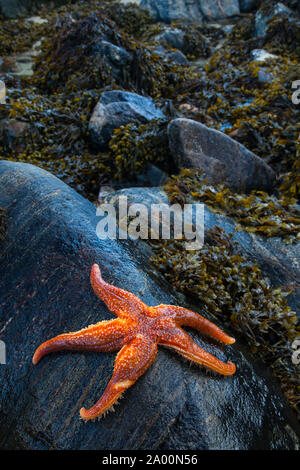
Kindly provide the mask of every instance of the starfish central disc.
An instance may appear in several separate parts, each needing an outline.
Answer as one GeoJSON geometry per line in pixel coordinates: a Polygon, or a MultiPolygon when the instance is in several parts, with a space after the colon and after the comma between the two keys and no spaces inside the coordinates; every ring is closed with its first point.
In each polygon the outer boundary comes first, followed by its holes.
{"type": "Polygon", "coordinates": [[[116,358],[113,374],[103,394],[97,403],[88,410],[82,408],[79,413],[85,421],[99,417],[115,403],[125,390],[129,388],[149,367],[155,359],[157,352],[157,344],[162,345],[175,350],[183,356],[196,363],[222,375],[233,375],[237,367],[231,362],[224,363],[204,350],[196,343],[190,337],[180,326],[189,326],[226,344],[234,343],[235,339],[225,334],[222,330],[199,314],[178,306],[168,305],[161,305],[154,307],[149,307],[133,294],[127,291],[106,283],[103,279],[98,265],[94,264],[91,270],[91,285],[97,295],[118,318],[112,320],[100,322],[76,332],[63,334],[49,340],[39,346],[33,357],[33,364],[37,364],[43,356],[49,353],[63,350],[104,352],[119,351],[116,358]]]}

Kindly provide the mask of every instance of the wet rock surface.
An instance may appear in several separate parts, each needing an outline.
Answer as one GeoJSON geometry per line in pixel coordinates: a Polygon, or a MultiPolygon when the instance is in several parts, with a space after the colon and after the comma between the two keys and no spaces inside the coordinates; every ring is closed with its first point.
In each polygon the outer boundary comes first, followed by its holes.
{"type": "Polygon", "coordinates": [[[176,164],[178,168],[200,168],[209,182],[216,184],[221,183],[225,183],[233,190],[240,192],[247,192],[257,188],[266,191],[271,190],[275,182],[275,175],[273,171],[264,161],[240,144],[221,132],[210,128],[198,122],[189,119],[179,118],[171,121],[168,127],[168,132],[170,149],[176,164]]]}
{"type": "Polygon", "coordinates": [[[59,353],[46,357],[36,368],[31,364],[32,354],[41,342],[64,331],[72,331],[112,316],[102,302],[94,295],[89,282],[90,264],[98,262],[107,282],[129,289],[150,305],[161,303],[185,304],[184,298],[174,293],[165,281],[151,270],[142,253],[129,242],[103,241],[97,239],[95,206],[47,172],[30,165],[0,161],[0,206],[7,210],[8,222],[8,234],[0,249],[0,325],[1,337],[7,345],[7,363],[0,378],[1,413],[0,420],[0,447],[4,449],[249,449],[295,449],[299,444],[299,429],[269,372],[254,362],[239,344],[225,349],[191,332],[193,337],[207,350],[238,365],[238,372],[231,377],[210,376],[195,366],[190,367],[174,354],[161,348],[154,364],[126,394],[114,413],[109,414],[98,422],[84,425],[77,415],[81,405],[90,406],[102,393],[111,375],[115,354],[59,353]]]}

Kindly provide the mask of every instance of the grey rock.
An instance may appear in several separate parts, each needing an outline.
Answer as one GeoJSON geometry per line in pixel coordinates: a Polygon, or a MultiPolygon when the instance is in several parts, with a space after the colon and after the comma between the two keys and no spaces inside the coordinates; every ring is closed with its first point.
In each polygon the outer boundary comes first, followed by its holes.
{"type": "Polygon", "coordinates": [[[266,62],[267,60],[279,58],[276,55],[268,53],[266,50],[262,49],[255,49],[251,51],[251,57],[253,61],[262,62],[266,62]]]}
{"type": "Polygon", "coordinates": [[[263,68],[260,68],[258,72],[258,81],[261,83],[270,83],[274,81],[274,77],[272,73],[268,72],[263,68]]]}
{"type": "Polygon", "coordinates": [[[104,57],[109,66],[111,67],[114,78],[118,79],[121,77],[124,70],[124,67],[129,66],[132,61],[132,56],[125,49],[115,45],[105,40],[100,40],[102,41],[97,42],[92,49],[91,54],[96,58],[98,56],[102,58],[104,57]]]}
{"type": "Polygon", "coordinates": [[[165,47],[160,44],[156,46],[154,50],[154,53],[160,55],[162,57],[166,55],[168,51],[167,50],[165,47]]]}
{"type": "Polygon", "coordinates": [[[215,0],[198,0],[199,5],[201,11],[206,19],[212,20],[219,20],[239,15],[240,11],[239,6],[239,0],[225,0],[221,1],[215,0]]]}
{"type": "Polygon", "coordinates": [[[293,17],[294,15],[292,11],[282,3],[279,2],[272,6],[271,11],[267,14],[265,14],[260,10],[257,11],[255,17],[255,38],[263,38],[267,31],[267,22],[271,19],[276,16],[280,16],[288,19],[293,17]]]}
{"type": "Polygon", "coordinates": [[[155,51],[154,52],[162,57],[164,57],[176,64],[181,65],[189,65],[189,62],[186,56],[180,51],[174,51],[168,52],[168,50],[164,47],[162,45],[158,45],[155,49],[155,51]]]}
{"type": "Polygon", "coordinates": [[[77,415],[81,406],[89,407],[98,399],[106,386],[111,375],[115,354],[76,352],[62,352],[45,357],[38,366],[33,366],[31,360],[36,347],[45,340],[64,331],[75,331],[89,324],[113,317],[92,291],[89,280],[90,267],[95,262],[100,264],[104,278],[109,282],[133,292],[149,305],[176,304],[196,309],[175,293],[162,277],[151,269],[147,258],[128,241],[99,240],[96,235],[96,227],[99,219],[96,215],[95,206],[49,173],[30,165],[0,161],[0,207],[4,207],[8,214],[8,234],[0,249],[0,322],[1,338],[7,346],[7,365],[1,365],[0,386],[1,413],[0,418],[0,449],[71,449],[118,450],[145,449],[149,450],[240,449],[295,449],[299,444],[299,428],[278,387],[269,372],[238,343],[225,349],[193,332],[191,334],[200,345],[223,360],[232,360],[239,368],[233,377],[210,376],[195,366],[189,367],[176,353],[160,348],[156,361],[126,394],[114,413],[110,413],[96,423],[82,423],[77,415]]]}
{"type": "Polygon", "coordinates": [[[185,32],[180,29],[176,28],[166,27],[164,31],[153,38],[153,40],[163,45],[166,45],[176,49],[183,50],[185,43],[185,32]]]}
{"type": "Polygon", "coordinates": [[[203,19],[216,20],[234,16],[240,13],[238,0],[222,0],[222,2],[215,0],[142,0],[140,4],[141,7],[147,9],[155,20],[170,23],[177,20],[187,22],[201,23],[203,19]]]}
{"type": "Polygon", "coordinates": [[[138,175],[137,176],[137,181],[139,185],[146,186],[158,186],[163,184],[166,180],[168,176],[166,173],[156,166],[151,164],[150,163],[147,167],[145,172],[138,175]]]}
{"type": "Polygon", "coordinates": [[[225,25],[223,28],[223,30],[227,36],[228,35],[231,33],[234,26],[234,25],[229,24],[231,25],[225,25]]]}
{"type": "Polygon", "coordinates": [[[101,43],[101,47],[103,51],[103,52],[110,61],[114,64],[119,65],[117,66],[124,65],[125,65],[131,62],[132,58],[131,56],[126,50],[111,43],[103,40],[101,43]]]}
{"type": "Polygon", "coordinates": [[[185,0],[142,0],[140,4],[141,7],[149,11],[153,19],[157,21],[163,21],[169,23],[176,21],[190,22],[201,23],[203,19],[203,16],[200,10],[198,1],[196,0],[189,1],[185,0]]]}
{"type": "Polygon", "coordinates": [[[170,121],[168,128],[168,133],[170,149],[175,163],[178,168],[200,168],[210,182],[215,184],[224,183],[234,191],[241,192],[248,192],[254,189],[258,189],[266,191],[271,191],[275,181],[275,174],[271,168],[259,157],[247,149],[241,144],[219,131],[210,128],[198,122],[188,119],[180,118],[170,121]]]}
{"type": "Polygon", "coordinates": [[[98,147],[105,148],[112,136],[114,130],[130,123],[147,123],[154,119],[159,119],[164,118],[164,114],[154,103],[152,99],[134,93],[115,90],[114,91],[104,92],[96,106],[92,114],[89,124],[90,137],[93,144],[98,147]]]}
{"type": "Polygon", "coordinates": [[[169,60],[176,64],[181,65],[189,65],[189,62],[185,55],[182,52],[178,51],[173,51],[168,53],[167,52],[166,56],[169,60]]]}

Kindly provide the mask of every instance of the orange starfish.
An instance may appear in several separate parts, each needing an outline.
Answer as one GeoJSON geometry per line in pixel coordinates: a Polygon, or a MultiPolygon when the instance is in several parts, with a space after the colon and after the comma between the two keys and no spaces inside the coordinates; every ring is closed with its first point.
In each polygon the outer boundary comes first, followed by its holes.
{"type": "Polygon", "coordinates": [[[99,297],[118,318],[108,321],[103,321],[76,332],[60,335],[40,345],[33,357],[33,364],[37,364],[43,356],[49,353],[62,350],[84,350],[102,352],[109,352],[121,349],[116,358],[113,375],[105,391],[97,403],[88,410],[82,408],[79,413],[85,421],[99,417],[114,404],[124,391],[130,387],[149,367],[156,357],[158,344],[174,349],[186,358],[216,372],[225,375],[233,375],[236,369],[232,362],[224,363],[201,348],[180,328],[182,325],[192,327],[226,344],[234,343],[235,339],[226,335],[223,331],[200,315],[182,307],[170,305],[161,305],[154,307],[149,307],[133,294],[107,283],[102,279],[99,266],[94,264],[91,270],[91,283],[95,292],[99,297]]]}

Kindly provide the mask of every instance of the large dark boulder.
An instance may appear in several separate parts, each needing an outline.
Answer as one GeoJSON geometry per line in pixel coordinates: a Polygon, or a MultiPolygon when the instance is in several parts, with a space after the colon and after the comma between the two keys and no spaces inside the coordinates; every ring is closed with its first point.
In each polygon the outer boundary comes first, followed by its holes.
{"type": "Polygon", "coordinates": [[[7,347],[7,365],[1,365],[0,384],[0,448],[5,449],[265,449],[294,449],[299,443],[299,428],[277,386],[267,370],[253,360],[239,343],[226,349],[193,333],[193,337],[206,349],[224,360],[232,360],[239,368],[233,377],[210,376],[195,366],[190,367],[175,354],[161,348],[154,364],[126,394],[114,413],[110,413],[98,422],[84,424],[77,413],[82,405],[89,407],[99,398],[111,376],[115,354],[74,353],[68,352],[49,355],[37,366],[32,365],[31,360],[36,347],[43,341],[59,333],[77,330],[90,324],[113,316],[91,290],[89,274],[92,263],[99,263],[105,280],[130,290],[151,305],[162,303],[186,304],[183,297],[175,294],[164,280],[151,270],[145,256],[130,243],[111,240],[100,241],[96,235],[96,207],[49,173],[30,165],[0,161],[0,206],[7,210],[8,233],[0,248],[0,334],[7,347]]]}
{"type": "Polygon", "coordinates": [[[178,118],[171,121],[168,126],[168,136],[170,149],[175,163],[178,168],[198,168],[202,170],[207,180],[214,184],[224,183],[234,191],[246,193],[254,189],[258,189],[266,191],[271,191],[275,182],[276,177],[274,171],[259,157],[247,149],[241,144],[220,131],[208,127],[196,121],[183,118],[178,118]]]}

